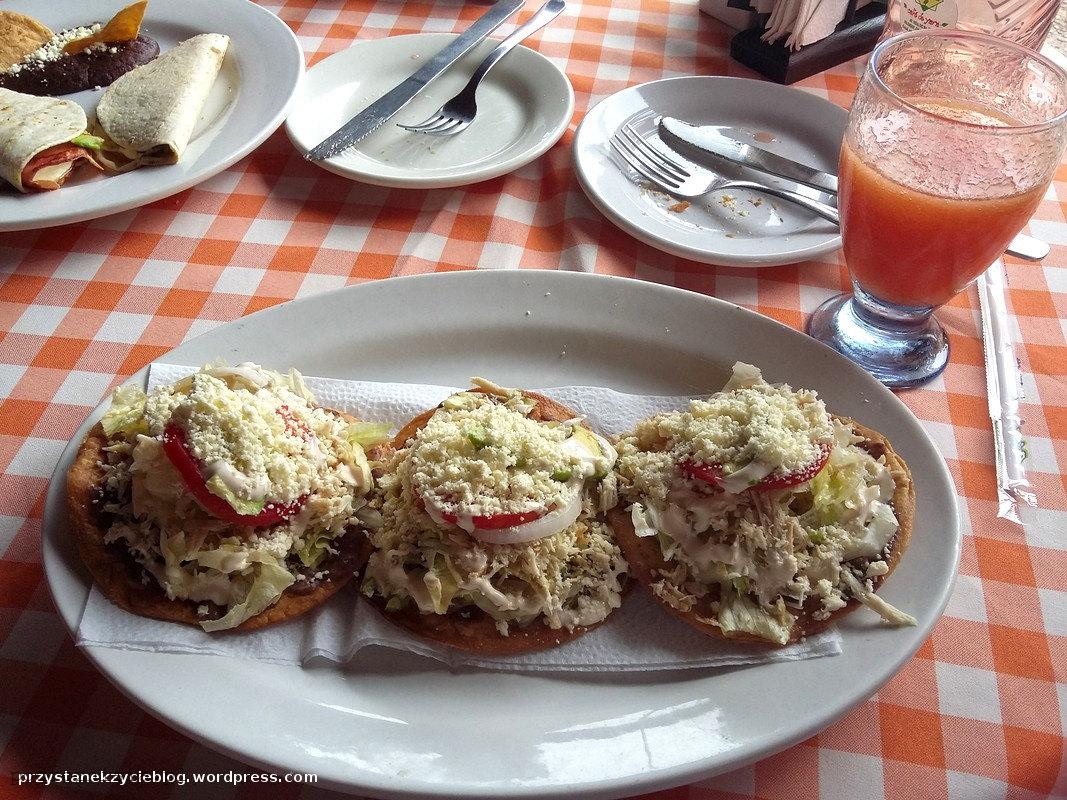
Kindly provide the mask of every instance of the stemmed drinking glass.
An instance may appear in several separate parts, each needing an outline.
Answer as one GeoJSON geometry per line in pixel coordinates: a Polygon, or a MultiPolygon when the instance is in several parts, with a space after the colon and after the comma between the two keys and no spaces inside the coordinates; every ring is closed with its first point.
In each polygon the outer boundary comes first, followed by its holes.
{"type": "Polygon", "coordinates": [[[853,294],[840,295],[819,306],[809,322],[808,333],[855,361],[888,386],[917,386],[937,376],[947,364],[949,347],[946,333],[932,314],[985,270],[1029,220],[1046,191],[1060,160],[1067,126],[1067,75],[1051,61],[1020,45],[988,35],[954,31],[915,31],[887,39],[875,49],[852,106],[840,160],[840,203],[844,257],[853,283],[853,294]]]}

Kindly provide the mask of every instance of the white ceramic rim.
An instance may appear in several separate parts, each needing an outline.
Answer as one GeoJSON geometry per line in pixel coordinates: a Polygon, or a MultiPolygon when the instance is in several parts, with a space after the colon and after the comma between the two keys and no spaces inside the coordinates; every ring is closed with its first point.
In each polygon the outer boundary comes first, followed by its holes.
{"type": "MultiPolygon", "coordinates": [[[[206,0],[212,6],[226,5],[239,15],[248,14],[270,20],[279,37],[271,56],[289,70],[288,87],[278,96],[279,100],[271,115],[244,144],[224,155],[206,161],[204,165],[188,172],[179,180],[162,180],[158,188],[134,194],[124,200],[108,202],[96,207],[66,210],[24,220],[6,221],[0,220],[0,232],[37,229],[76,223],[111,215],[139,207],[178,193],[198,184],[225,170],[254,150],[281,126],[295,97],[304,74],[304,55],[296,36],[285,23],[270,11],[249,0],[206,0]]],[[[243,73],[241,79],[241,92],[266,88],[245,86],[243,73]]],[[[147,23],[152,22],[152,4],[146,12],[147,23]]],[[[183,5],[191,5],[205,0],[182,0],[183,5]]],[[[235,124],[232,118],[225,121],[225,125],[235,124]]],[[[190,18],[196,14],[195,9],[190,9],[190,18]]],[[[166,170],[165,166],[152,170],[166,170]]],[[[235,20],[235,27],[240,25],[239,20],[235,20]]]]}
{"type": "Polygon", "coordinates": [[[616,211],[607,198],[601,197],[588,177],[579,156],[579,150],[583,129],[590,120],[597,121],[595,114],[604,112],[602,108],[620,95],[654,85],[680,85],[691,81],[734,82],[743,81],[766,91],[788,90],[811,101],[815,105],[824,105],[826,113],[839,115],[843,121],[847,116],[847,111],[824,99],[806,92],[753,79],[723,76],[679,76],[660,79],[628,87],[600,101],[588,111],[576,131],[572,145],[572,161],[584,192],[597,209],[613,223],[642,242],[668,254],[711,265],[735,267],[767,267],[791,265],[836,251],[841,247],[841,235],[828,238],[825,244],[767,255],[731,255],[708,249],[691,247],[656,236],[616,211]]]}
{"type": "MultiPolygon", "coordinates": [[[[479,167],[465,171],[457,169],[453,177],[439,176],[432,178],[384,176],[374,170],[350,168],[331,163],[330,159],[310,162],[323,169],[345,178],[380,187],[416,189],[455,188],[493,179],[511,173],[542,156],[556,144],[566,131],[573,117],[575,101],[573,87],[565,72],[543,54],[524,45],[518,45],[495,69],[502,69],[519,51],[523,51],[525,57],[535,57],[545,67],[559,76],[566,95],[565,113],[561,114],[551,132],[534,146],[501,160],[491,160],[479,167]]],[[[374,48],[386,46],[398,39],[440,37],[442,47],[458,35],[437,33],[415,33],[381,39],[356,41],[351,46],[324,59],[308,70],[308,80],[303,88],[306,92],[315,71],[330,60],[348,57],[353,48],[374,48]]],[[[286,120],[285,131],[295,149],[304,156],[310,149],[293,130],[290,121],[286,120]]],[[[494,42],[499,41],[489,37],[485,41],[494,42]]],[[[392,124],[387,120],[384,124],[392,124]]]]}
{"type": "MultiPolygon", "coordinates": [[[[585,783],[503,786],[472,782],[462,786],[430,786],[378,775],[320,775],[320,786],[384,797],[554,797],[618,797],[678,785],[744,765],[795,744],[837,720],[883,685],[920,647],[948,602],[956,571],[961,540],[952,481],[939,450],[903,403],[869,376],[830,349],[773,320],[726,302],[677,289],[624,278],[555,271],[471,271],[400,278],[357,285],[276,306],[229,324],[249,330],[295,314],[316,319],[316,304],[332,304],[335,309],[351,307],[352,294],[360,292],[375,303],[395,291],[399,297],[424,288],[438,298],[453,293],[476,300],[492,296],[494,288],[501,298],[525,291],[530,295],[546,289],[556,295],[598,296],[651,293],[677,304],[698,303],[705,314],[740,314],[749,337],[776,331],[784,342],[805,340],[815,352],[842,370],[841,382],[851,386],[888,420],[909,428],[912,443],[937,465],[929,475],[918,475],[928,492],[947,493],[939,502],[948,516],[942,529],[955,534],[946,544],[950,560],[938,585],[929,587],[928,604],[916,610],[920,627],[891,633],[911,642],[862,675],[861,685],[836,704],[821,708],[807,718],[767,732],[724,759],[714,755],[650,773],[585,783]]],[[[118,668],[129,653],[101,648],[86,648],[87,657],[128,697],[168,724],[208,746],[264,768],[307,772],[309,765],[295,751],[269,760],[256,750],[258,738],[234,732],[234,725],[207,726],[192,713],[189,700],[163,707],[149,695],[157,674],[125,673],[118,668]]],[[[64,588],[73,581],[88,584],[85,575],[72,575],[60,536],[65,517],[63,475],[82,436],[103,412],[103,403],[83,424],[61,458],[47,495],[41,556],[54,601],[69,629],[76,630],[83,600],[69,596],[64,588]]],[[[213,661],[208,657],[140,653],[159,665],[176,658],[183,667],[213,661]]],[[[831,674],[845,656],[791,664],[790,668],[816,664],[831,674]]],[[[861,658],[863,634],[848,633],[846,643],[861,658]]],[[[225,339],[227,325],[191,340],[225,339]]],[[[187,343],[170,355],[180,364],[187,343]]],[[[143,385],[146,369],[130,378],[143,385]]],[[[917,510],[917,523],[922,517],[923,500],[917,510]]],[[[699,679],[713,682],[714,674],[699,679]]],[[[508,679],[522,680],[520,673],[508,679]]],[[[236,358],[237,352],[222,353],[236,358]]]]}

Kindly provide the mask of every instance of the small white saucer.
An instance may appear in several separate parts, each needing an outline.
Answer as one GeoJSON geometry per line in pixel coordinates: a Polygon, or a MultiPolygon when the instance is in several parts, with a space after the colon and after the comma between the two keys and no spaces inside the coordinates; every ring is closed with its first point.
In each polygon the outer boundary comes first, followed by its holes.
{"type": "MultiPolygon", "coordinates": [[[[468,129],[450,138],[413,133],[399,128],[396,123],[420,123],[463,88],[473,71],[498,42],[489,38],[435,80],[394,117],[341,155],[316,163],[331,172],[374,185],[405,188],[438,188],[465,185],[507,174],[541,156],[563,135],[573,115],[574,95],[568,78],[550,60],[523,45],[514,49],[484,78],[478,93],[478,115],[468,129]]],[[[308,71],[299,96],[286,122],[286,131],[298,151],[307,152],[361,110],[404,80],[455,37],[450,34],[416,34],[356,42],[350,47],[327,58],[308,71]]]]}
{"type": "MultiPolygon", "coordinates": [[[[590,110],[577,130],[572,153],[582,187],[596,207],[613,222],[638,239],[667,253],[706,263],[726,266],[753,267],[789,264],[832,252],[841,246],[837,227],[783,200],[749,191],[714,192],[686,203],[655,190],[622,162],[609,145],[610,136],[624,123],[632,123],[642,135],[655,136],[655,118],[668,115],[698,125],[716,125],[724,133],[835,175],[848,112],[828,101],[802,91],[762,81],[736,78],[695,76],[664,79],[628,88],[612,95],[590,110]]],[[[724,176],[774,184],[817,197],[817,192],[771,176],[737,168],[724,167],[714,170],[724,176]]]]}

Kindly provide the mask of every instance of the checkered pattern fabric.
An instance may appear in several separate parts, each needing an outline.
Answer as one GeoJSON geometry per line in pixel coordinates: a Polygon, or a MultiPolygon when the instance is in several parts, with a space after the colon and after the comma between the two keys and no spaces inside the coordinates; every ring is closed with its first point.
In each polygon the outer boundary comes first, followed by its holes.
{"type": "MultiPolygon", "coordinates": [[[[140,209],[92,222],[0,236],[0,797],[82,797],[78,791],[14,788],[10,773],[53,770],[245,770],[243,766],[192,742],[140,711],[114,689],[73,646],[49,599],[39,558],[43,500],[57,457],[87,413],[118,382],[189,337],[267,306],[352,283],[415,273],[476,268],[559,268],[628,276],[670,284],[746,305],[796,328],[825,297],[846,287],[846,272],[836,254],[816,263],[762,270],[712,268],[662,254],[625,235],[595,211],[578,186],[569,154],[574,126],[546,156],[508,176],[463,189],[415,192],[357,185],[305,163],[279,132],[240,164],[190,190],[140,209]]],[[[810,741],[735,773],[654,795],[662,800],[936,798],[951,800],[1028,800],[1067,795],[1064,743],[1067,715],[1067,209],[1067,167],[1062,167],[1029,229],[1054,247],[1041,266],[1007,259],[1010,297],[1026,391],[1027,466],[1041,503],[1021,527],[997,518],[993,456],[975,292],[961,294],[940,313],[955,347],[949,370],[929,387],[901,395],[940,446],[955,480],[965,536],[960,578],[945,616],[921,650],[882,691],[810,741]]],[[[577,95],[576,123],[591,106],[626,86],[671,75],[751,75],[727,57],[729,32],[686,0],[574,0],[569,13],[535,37],[531,44],[567,71],[577,95]]],[[[416,32],[461,30],[483,10],[476,5],[419,1],[272,0],[268,5],[299,35],[310,65],[360,39],[416,32]]],[[[327,797],[326,791],[215,788],[208,795],[170,786],[142,786],[123,797],[327,797]]],[[[801,87],[847,107],[864,64],[860,60],[805,81],[801,87]]]]}

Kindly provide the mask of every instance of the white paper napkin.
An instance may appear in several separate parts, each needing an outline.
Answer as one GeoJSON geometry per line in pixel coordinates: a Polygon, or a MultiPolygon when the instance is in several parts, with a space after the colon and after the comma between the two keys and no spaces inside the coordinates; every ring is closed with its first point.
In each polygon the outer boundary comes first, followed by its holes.
{"type": "MultiPolygon", "coordinates": [[[[120,610],[93,587],[78,629],[78,644],[155,652],[209,654],[284,664],[301,664],[317,656],[343,663],[364,647],[381,646],[423,655],[453,666],[473,666],[501,670],[593,672],[620,672],[709,667],[804,659],[837,654],[841,651],[839,632],[831,630],[781,649],[729,643],[707,637],[690,628],[654,603],[639,587],[634,587],[620,607],[601,628],[555,649],[521,656],[480,657],[419,640],[391,625],[359,598],[354,584],[312,613],[257,632],[209,634],[196,628],[143,618],[120,610]]],[[[321,404],[351,412],[365,420],[388,422],[397,427],[427,408],[433,407],[458,388],[411,384],[378,383],[307,377],[305,382],[321,404]]],[[[608,435],[620,433],[650,414],[686,407],[689,398],[628,395],[602,388],[573,386],[548,389],[543,392],[586,415],[592,427],[608,435]]],[[[150,368],[148,388],[172,382],[194,370],[190,368],[157,363],[150,368]]]]}
{"type": "Polygon", "coordinates": [[[796,49],[821,40],[833,33],[844,18],[847,11],[847,0],[812,0],[811,10],[801,25],[798,23],[786,45],[796,49]]]}

